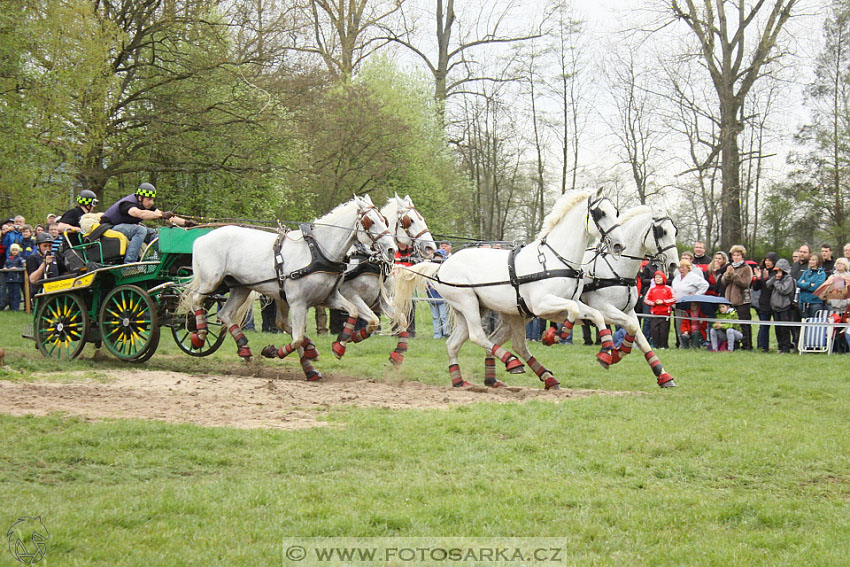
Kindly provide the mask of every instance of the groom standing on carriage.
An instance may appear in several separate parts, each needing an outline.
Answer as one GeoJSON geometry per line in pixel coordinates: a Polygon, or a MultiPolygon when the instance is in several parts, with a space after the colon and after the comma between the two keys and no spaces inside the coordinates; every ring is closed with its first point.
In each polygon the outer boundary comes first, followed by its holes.
{"type": "Polygon", "coordinates": [[[193,221],[176,216],[173,212],[158,210],[154,204],[157,192],[155,186],[149,183],[142,183],[133,194],[128,195],[119,200],[109,207],[101,220],[113,225],[113,230],[119,232],[127,237],[129,241],[124,258],[124,263],[138,262],[142,244],[151,240],[156,236],[156,230],[140,224],[146,220],[161,219],[175,225],[187,228],[198,224],[193,221]]]}

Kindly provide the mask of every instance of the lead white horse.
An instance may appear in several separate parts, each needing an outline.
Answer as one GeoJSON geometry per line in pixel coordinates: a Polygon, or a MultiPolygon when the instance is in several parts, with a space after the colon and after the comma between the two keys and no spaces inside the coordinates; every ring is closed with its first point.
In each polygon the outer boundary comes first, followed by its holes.
{"type": "MultiPolygon", "coordinates": [[[[600,238],[615,255],[625,250],[625,241],[617,220],[617,210],[609,200],[603,197],[600,189],[594,193],[583,191],[562,195],[546,218],[538,238],[525,247],[512,251],[493,249],[464,249],[451,256],[443,264],[423,263],[399,272],[396,277],[396,291],[393,301],[393,323],[400,328],[406,327],[413,292],[425,277],[432,279],[432,285],[457,315],[456,324],[447,343],[450,376],[454,386],[461,387],[472,385],[462,378],[458,361],[458,351],[467,338],[501,360],[511,374],[524,372],[523,364],[510,352],[488,338],[482,327],[481,313],[489,308],[505,317],[523,322],[533,315],[556,320],[590,318],[603,327],[604,321],[600,313],[578,302],[582,285],[581,258],[589,242],[600,238]]],[[[521,338],[514,336],[514,345],[548,389],[558,387],[558,380],[526,350],[524,332],[521,338]]],[[[504,385],[489,373],[485,378],[485,385],[496,387],[504,385]]],[[[609,351],[614,347],[609,334],[608,341],[603,344],[603,351],[609,351]]]]}
{"type": "MultiPolygon", "coordinates": [[[[381,213],[387,221],[387,225],[397,244],[412,247],[417,255],[425,259],[433,259],[437,246],[424,218],[416,208],[409,194],[402,198],[395,194],[381,209],[381,213]]],[[[368,262],[354,265],[351,276],[347,273],[339,291],[347,299],[357,307],[361,318],[368,320],[379,319],[371,309],[380,302],[384,312],[388,313],[390,309],[386,299],[387,288],[392,289],[393,283],[392,271],[388,273],[380,267],[368,262]]],[[[357,343],[367,338],[377,327],[366,327],[354,332],[357,317],[349,317],[345,323],[343,330],[332,346],[333,353],[339,358],[345,353],[347,342],[357,343]]],[[[398,342],[396,348],[390,355],[390,360],[395,364],[401,364],[409,336],[407,330],[398,333],[398,342]]]]}
{"type": "Polygon", "coordinates": [[[219,318],[229,330],[238,347],[237,354],[248,361],[252,354],[241,328],[245,313],[252,305],[252,292],[275,298],[277,309],[276,326],[290,333],[293,342],[278,349],[269,346],[263,349],[263,356],[283,358],[298,349],[307,380],[318,380],[323,376],[313,368],[311,361],[319,356],[312,341],[305,335],[307,311],[309,307],[321,304],[347,312],[356,319],[359,314],[356,306],[339,294],[338,287],[345,264],[341,261],[355,240],[380,251],[385,261],[391,261],[395,253],[395,244],[381,215],[368,196],[357,197],[339,206],[310,225],[301,225],[301,229],[288,232],[282,239],[279,256],[280,272],[284,277],[282,289],[280,283],[275,248],[279,235],[259,230],[232,226],[220,228],[197,239],[193,246],[193,277],[184,294],[184,303],[189,300],[196,319],[197,335],[192,344],[203,344],[206,324],[203,299],[224,285],[230,290],[228,300],[218,313],[219,318]]]}
{"type": "MultiPolygon", "coordinates": [[[[599,355],[607,365],[615,364],[631,351],[636,341],[662,388],[676,386],[672,376],[666,372],[641,330],[635,308],[639,300],[636,279],[645,255],[657,259],[670,272],[675,270],[679,262],[676,244],[677,230],[671,218],[665,214],[654,217],[652,208],[640,205],[625,212],[619,217],[627,242],[638,242],[639,246],[632,255],[622,254],[617,257],[591,249],[585,252],[584,261],[588,270],[580,300],[602,313],[606,323],[623,326],[627,333],[620,346],[609,353],[599,355]]],[[[573,321],[567,320],[558,335],[553,328],[547,329],[543,339],[544,344],[551,345],[556,336],[562,339],[567,338],[572,331],[573,321]]]]}

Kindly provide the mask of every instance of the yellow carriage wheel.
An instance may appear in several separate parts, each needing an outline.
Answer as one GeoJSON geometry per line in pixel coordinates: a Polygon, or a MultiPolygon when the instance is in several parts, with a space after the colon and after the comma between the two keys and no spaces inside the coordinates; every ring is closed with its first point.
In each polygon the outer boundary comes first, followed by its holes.
{"type": "Polygon", "coordinates": [[[63,360],[69,360],[77,357],[85,345],[89,319],[85,303],[79,295],[72,293],[64,293],[39,298],[39,305],[35,318],[33,330],[38,349],[45,357],[63,360]]]}
{"type": "Polygon", "coordinates": [[[121,360],[141,362],[150,358],[158,346],[160,334],[158,306],[146,291],[139,287],[131,285],[123,285],[112,290],[105,296],[100,310],[99,324],[102,343],[110,352],[121,360]]]}

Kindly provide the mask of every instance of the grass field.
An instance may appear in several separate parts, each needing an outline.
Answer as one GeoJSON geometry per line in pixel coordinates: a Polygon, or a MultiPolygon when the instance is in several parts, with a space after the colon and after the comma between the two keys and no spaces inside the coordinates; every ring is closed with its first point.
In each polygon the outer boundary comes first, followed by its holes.
{"type": "MultiPolygon", "coordinates": [[[[633,354],[607,372],[595,363],[592,346],[532,347],[565,387],[630,392],[619,396],[593,396],[553,402],[491,403],[428,411],[334,407],[321,414],[332,426],[297,431],[235,430],[137,420],[87,420],[59,415],[38,418],[0,416],[0,497],[3,503],[2,530],[21,516],[41,515],[51,535],[43,565],[79,566],[224,565],[281,565],[281,541],[296,536],[542,536],[564,538],[568,565],[847,565],[850,554],[850,495],[849,358],[843,356],[659,351],[659,356],[680,387],[661,391],[640,354],[633,354]]],[[[389,373],[385,358],[394,345],[390,337],[376,337],[350,348],[342,362],[329,357],[330,338],[316,341],[323,355],[317,366],[325,373],[448,384],[444,342],[425,338],[414,339],[399,375],[389,373]]],[[[0,342],[14,371],[0,370],[0,380],[64,380],[70,371],[90,372],[127,367],[112,359],[94,361],[88,346],[80,360],[62,364],[41,359],[32,342],[18,338],[27,316],[0,312],[0,342]]],[[[191,359],[163,337],[162,347],[145,368],[210,373],[236,362],[232,340],[209,359],[191,359]]],[[[480,383],[484,371],[478,347],[466,346],[461,360],[466,376],[480,383]]],[[[534,375],[499,376],[514,385],[540,387],[534,375]]],[[[255,351],[281,336],[248,334],[255,351]]],[[[431,337],[426,310],[419,317],[420,336],[431,337]]],[[[6,551],[0,553],[0,566],[17,564],[6,551]]],[[[294,359],[262,364],[296,366],[294,359]]]]}

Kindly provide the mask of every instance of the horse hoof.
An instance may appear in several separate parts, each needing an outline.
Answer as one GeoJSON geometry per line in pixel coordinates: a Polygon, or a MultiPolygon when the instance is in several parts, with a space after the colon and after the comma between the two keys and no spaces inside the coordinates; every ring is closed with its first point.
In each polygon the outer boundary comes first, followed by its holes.
{"type": "Polygon", "coordinates": [[[506,369],[509,373],[514,374],[520,374],[525,373],[525,367],[517,358],[513,357],[506,362],[506,369]]]}
{"type": "Polygon", "coordinates": [[[308,372],[306,379],[306,380],[311,382],[318,381],[323,379],[323,375],[319,372],[317,371],[313,371],[309,373],[308,372]]]}
{"type": "Polygon", "coordinates": [[[457,383],[453,383],[452,386],[456,388],[464,388],[475,387],[475,385],[474,384],[464,380],[461,381],[457,383]]]}
{"type": "Polygon", "coordinates": [[[497,379],[486,379],[484,383],[484,385],[490,388],[499,388],[506,387],[506,384],[501,381],[497,379]]]}
{"type": "Polygon", "coordinates": [[[662,388],[669,388],[676,387],[675,381],[671,379],[665,382],[657,384],[662,388]]]}
{"type": "Polygon", "coordinates": [[[404,355],[396,351],[392,351],[389,356],[389,361],[396,367],[400,367],[402,364],[404,359],[404,355]]]}
{"type": "Polygon", "coordinates": [[[266,358],[277,358],[278,349],[273,345],[268,345],[261,350],[261,355],[266,358]]]}
{"type": "Polygon", "coordinates": [[[252,358],[252,353],[249,347],[240,347],[237,352],[238,356],[247,362],[252,358]]]}
{"type": "Polygon", "coordinates": [[[338,341],[332,344],[332,350],[334,355],[337,359],[341,359],[344,354],[346,350],[346,346],[338,341]]]}
{"type": "Polygon", "coordinates": [[[542,344],[546,346],[552,346],[556,341],[555,339],[556,331],[554,327],[549,327],[543,334],[541,338],[542,344]]]}
{"type": "Polygon", "coordinates": [[[611,364],[613,364],[613,358],[611,354],[607,352],[599,352],[596,356],[598,362],[604,369],[608,369],[611,364]]]}
{"type": "Polygon", "coordinates": [[[544,381],[544,386],[545,390],[560,390],[560,384],[558,380],[551,376],[544,381]]]}

